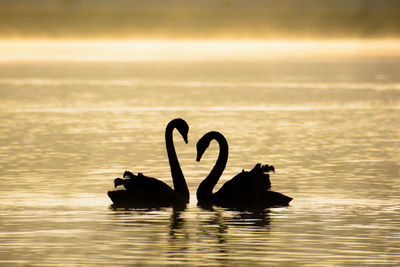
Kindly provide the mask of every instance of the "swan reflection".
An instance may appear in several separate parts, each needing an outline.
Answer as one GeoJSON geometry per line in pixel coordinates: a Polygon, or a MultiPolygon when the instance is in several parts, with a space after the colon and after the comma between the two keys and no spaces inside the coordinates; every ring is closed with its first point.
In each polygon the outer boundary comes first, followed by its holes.
{"type": "Polygon", "coordinates": [[[224,229],[228,229],[230,227],[244,226],[245,227],[255,227],[253,226],[262,227],[269,226],[271,221],[270,210],[266,209],[241,209],[223,208],[221,207],[215,208],[211,206],[199,206],[203,211],[207,211],[210,215],[215,214],[214,219],[207,221],[211,223],[218,223],[219,226],[224,229]]]}
{"type": "Polygon", "coordinates": [[[170,238],[176,238],[183,235],[179,232],[183,230],[197,235],[196,231],[208,236],[215,234],[216,236],[225,234],[230,227],[262,227],[269,226],[271,221],[270,210],[247,210],[232,209],[217,207],[201,207],[190,210],[185,206],[170,208],[166,207],[148,208],[123,208],[110,205],[110,209],[118,222],[122,222],[125,226],[161,224],[168,225],[170,238]],[[187,224],[198,224],[198,229],[191,228],[189,232],[185,228],[187,224]],[[190,217],[182,218],[185,213],[190,214],[190,217]]]}
{"type": "Polygon", "coordinates": [[[193,205],[186,208],[173,208],[169,207],[140,209],[124,208],[111,208],[110,215],[114,217],[114,222],[110,227],[109,232],[118,233],[114,238],[121,238],[120,250],[124,252],[150,250],[154,255],[163,254],[173,265],[176,261],[192,263],[194,254],[199,253],[205,256],[205,261],[217,262],[222,265],[229,266],[232,262],[232,256],[238,245],[249,240],[256,240],[261,237],[266,238],[270,233],[271,214],[268,210],[254,211],[244,210],[235,210],[218,207],[213,207],[205,209],[193,205]]]}
{"type": "MultiPolygon", "coordinates": [[[[173,208],[172,211],[170,218],[169,228],[169,235],[171,238],[172,239],[176,239],[180,233],[180,232],[183,228],[185,223],[185,219],[182,218],[181,215],[186,209],[187,208],[179,207],[175,207],[177,208],[173,208]]],[[[188,237],[187,233],[185,232],[183,236],[188,237]]]]}

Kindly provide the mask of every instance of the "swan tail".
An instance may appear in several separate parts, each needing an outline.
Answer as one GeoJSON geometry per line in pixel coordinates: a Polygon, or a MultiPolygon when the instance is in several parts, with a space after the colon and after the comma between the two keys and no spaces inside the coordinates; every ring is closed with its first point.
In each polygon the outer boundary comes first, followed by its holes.
{"type": "Polygon", "coordinates": [[[286,206],[294,199],[290,197],[278,192],[272,191],[267,191],[265,198],[265,199],[268,204],[269,202],[271,206],[286,206]]]}

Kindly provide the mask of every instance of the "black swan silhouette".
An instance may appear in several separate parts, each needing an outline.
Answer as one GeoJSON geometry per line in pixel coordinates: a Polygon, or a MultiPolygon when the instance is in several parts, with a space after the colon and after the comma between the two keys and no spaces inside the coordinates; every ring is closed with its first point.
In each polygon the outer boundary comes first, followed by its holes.
{"type": "Polygon", "coordinates": [[[123,177],[127,179],[117,178],[114,181],[114,186],[123,185],[127,190],[119,190],[109,191],[108,195],[114,204],[114,206],[123,207],[159,207],[183,205],[189,202],[190,194],[176,154],[173,142],[173,130],[177,129],[184,139],[185,143],[189,143],[187,139],[189,128],[188,124],[182,119],[175,119],[168,123],[165,132],[165,139],[167,152],[173,181],[174,190],[165,183],[157,179],[146,176],[144,176],[141,172],[136,175],[126,170],[123,177]]]}
{"type": "Polygon", "coordinates": [[[204,206],[212,204],[224,207],[239,208],[263,208],[275,206],[287,206],[292,198],[284,195],[280,193],[269,190],[271,186],[268,171],[274,171],[274,166],[256,164],[254,168],[248,172],[244,170],[225,183],[216,193],[212,193],[213,188],[217,183],[225,168],[228,158],[228,144],[224,136],[220,132],[212,131],[204,135],[197,143],[197,157],[196,161],[199,161],[212,140],[217,140],[220,150],[218,158],[213,168],[207,177],[202,181],[197,190],[197,198],[199,205],[204,206]]]}

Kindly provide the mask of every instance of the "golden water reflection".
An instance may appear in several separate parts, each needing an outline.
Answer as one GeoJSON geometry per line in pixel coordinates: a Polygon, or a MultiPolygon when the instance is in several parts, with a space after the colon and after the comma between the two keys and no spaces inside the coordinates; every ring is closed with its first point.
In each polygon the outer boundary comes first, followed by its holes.
{"type": "Polygon", "coordinates": [[[373,265],[396,264],[399,260],[400,185],[397,181],[399,174],[400,99],[398,70],[400,63],[397,59],[332,59],[328,61],[228,63],[192,62],[187,63],[83,62],[0,62],[0,168],[1,172],[0,197],[0,265],[117,265],[280,265],[373,265]],[[250,169],[258,161],[276,166],[276,173],[271,175],[272,189],[295,198],[289,207],[273,208],[257,213],[222,209],[204,210],[196,205],[195,192],[200,182],[210,171],[218,154],[217,144],[212,144],[201,162],[195,162],[197,140],[209,130],[221,131],[226,137],[230,147],[229,161],[218,187],[243,169],[250,169]],[[185,210],[175,211],[170,208],[155,210],[112,210],[106,192],[113,189],[113,179],[128,169],[158,178],[172,185],[164,141],[165,125],[175,117],[183,117],[190,126],[188,145],[175,135],[176,150],[191,193],[191,201],[185,210]]]}

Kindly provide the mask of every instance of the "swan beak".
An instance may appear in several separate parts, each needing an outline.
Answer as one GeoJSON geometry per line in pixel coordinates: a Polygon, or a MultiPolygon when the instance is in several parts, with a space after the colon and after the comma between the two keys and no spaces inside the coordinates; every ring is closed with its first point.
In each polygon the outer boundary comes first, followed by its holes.
{"type": "Polygon", "coordinates": [[[188,137],[189,136],[185,135],[183,137],[185,143],[188,144],[188,137]]]}
{"type": "Polygon", "coordinates": [[[200,155],[197,155],[196,159],[197,163],[198,161],[199,163],[201,158],[200,155]]]}

